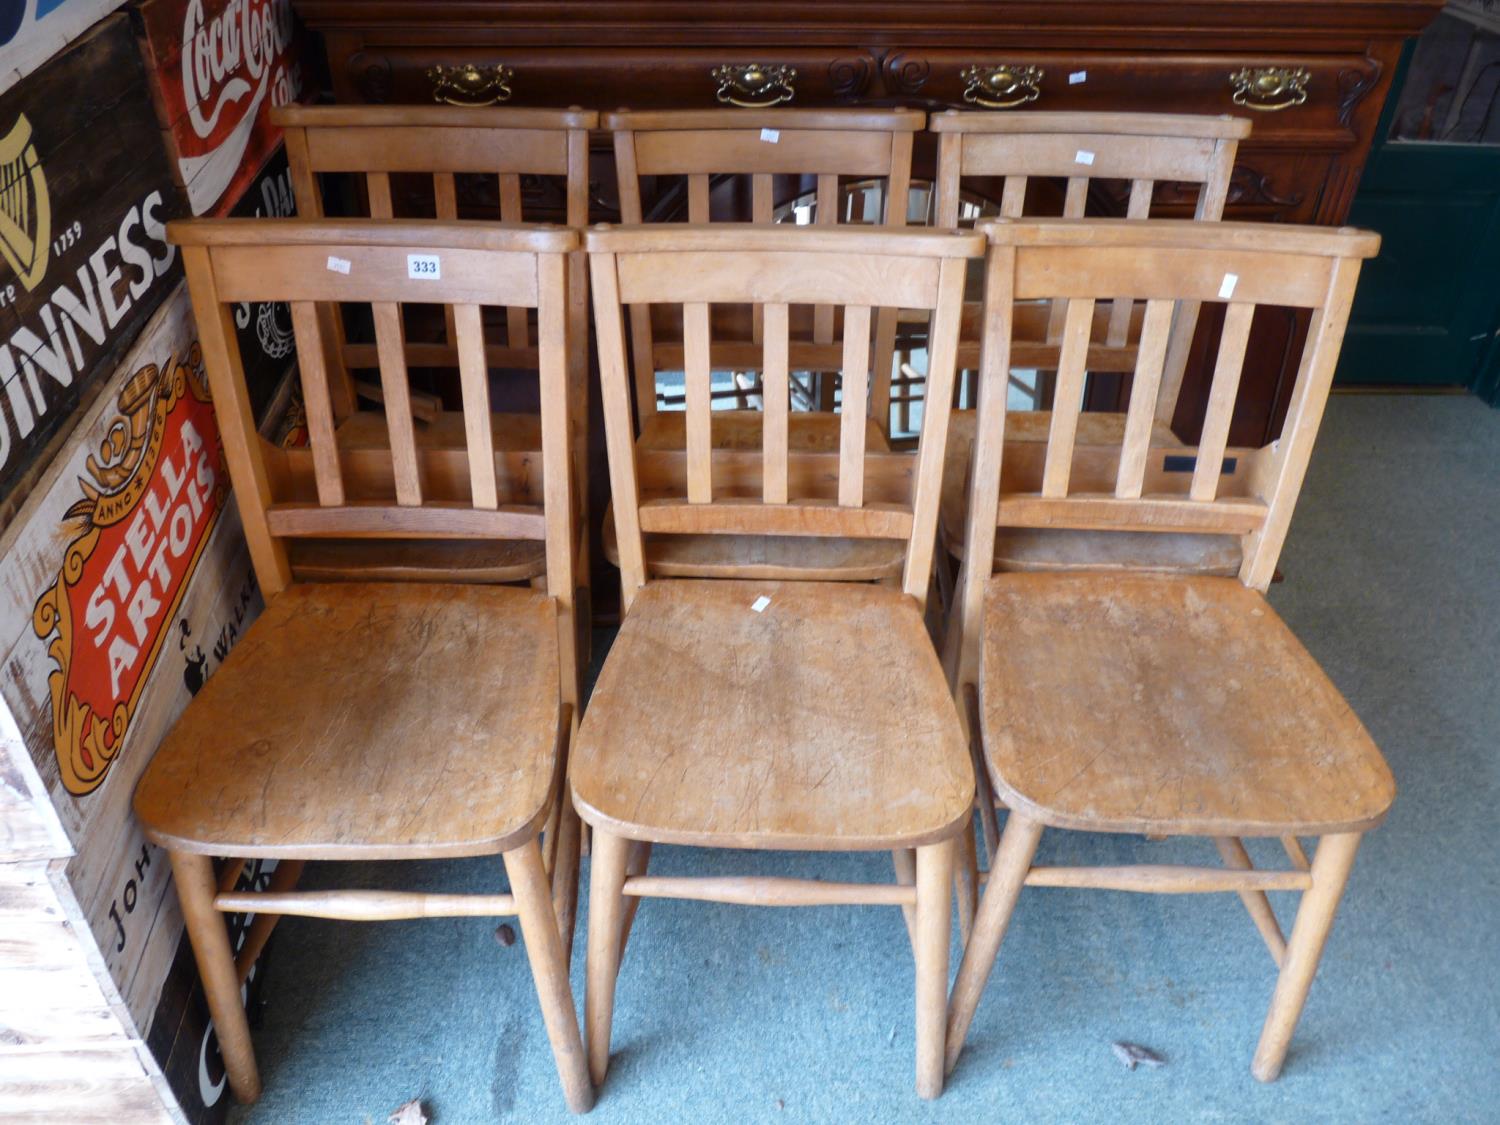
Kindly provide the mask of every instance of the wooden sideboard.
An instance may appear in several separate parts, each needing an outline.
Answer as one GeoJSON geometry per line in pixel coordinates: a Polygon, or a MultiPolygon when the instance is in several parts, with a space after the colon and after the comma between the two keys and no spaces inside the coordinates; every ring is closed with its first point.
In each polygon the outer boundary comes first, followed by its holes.
{"type": "MultiPolygon", "coordinates": [[[[1239,113],[1254,119],[1254,133],[1241,147],[1225,218],[1338,225],[1348,212],[1404,41],[1437,15],[1442,0],[992,0],[988,2],[804,0],[800,3],[663,0],[629,3],[612,0],[296,0],[297,11],[326,41],[335,96],[343,102],[452,102],[609,108],[706,107],[723,104],[906,105],[932,110],[970,107],[1239,113]]],[[[1295,374],[1289,367],[1306,318],[1284,310],[1262,310],[1247,361],[1231,441],[1257,445],[1278,433],[1295,374]]],[[[1175,428],[1189,438],[1201,425],[1211,356],[1197,355],[1185,381],[1175,428]]],[[[596,219],[612,219],[615,194],[607,140],[600,137],[594,157],[596,219]]],[[[1157,212],[1190,214],[1192,191],[1158,187],[1157,212]]],[[[931,177],[931,144],[918,147],[917,175],[931,177]]],[[[1101,213],[1124,210],[1123,195],[1093,201],[1101,213]]]]}

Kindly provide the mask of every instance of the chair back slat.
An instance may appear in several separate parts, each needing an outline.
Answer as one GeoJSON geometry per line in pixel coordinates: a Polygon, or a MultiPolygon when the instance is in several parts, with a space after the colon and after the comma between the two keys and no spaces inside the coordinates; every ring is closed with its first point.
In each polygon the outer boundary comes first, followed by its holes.
{"type": "Polygon", "coordinates": [[[1158,391],[1166,360],[1168,344],[1173,325],[1174,304],[1166,299],[1147,300],[1133,375],[1120,461],[1115,484],[1115,496],[1122,499],[1140,498],[1143,489],[1158,391]]]}
{"type": "Polygon", "coordinates": [[[283,540],[290,537],[546,538],[550,589],[571,622],[575,552],[560,545],[576,536],[572,503],[566,260],[578,251],[578,235],[564,228],[443,223],[443,221],[201,220],[170,224],[169,236],[183,251],[226,452],[258,578],[269,598],[285,587],[293,577],[283,540]],[[307,418],[309,449],[282,450],[258,437],[244,384],[244,368],[226,311],[238,301],[280,301],[290,304],[307,418]],[[534,307],[545,329],[540,342],[541,452],[496,452],[480,307],[534,307]],[[463,441],[417,441],[401,310],[409,302],[453,309],[463,399],[463,441]],[[320,305],[368,304],[374,326],[385,425],[371,427],[370,413],[334,418],[320,305]],[[437,259],[429,276],[410,269],[413,258],[437,259]]]}
{"type": "Polygon", "coordinates": [[[389,302],[374,302],[372,308],[385,413],[388,427],[395,478],[396,501],[401,506],[421,506],[423,493],[421,465],[417,456],[416,441],[404,347],[404,334],[399,305],[389,302]]]}
{"type": "Polygon", "coordinates": [[[843,321],[842,410],[840,432],[839,505],[846,507],[862,507],[864,500],[864,461],[866,450],[866,403],[868,384],[871,314],[870,306],[849,306],[844,309],[843,321]]]}
{"type": "Polygon", "coordinates": [[[365,173],[369,213],[371,218],[388,219],[393,217],[393,205],[390,178],[389,173],[382,171],[365,173]]]}
{"type": "MultiPolygon", "coordinates": [[[[838,175],[825,173],[817,176],[815,223],[822,226],[835,226],[842,217],[844,202],[840,192],[838,175]]],[[[821,344],[832,343],[834,336],[835,309],[832,305],[819,304],[814,306],[813,341],[821,344]]]]}
{"type": "MultiPolygon", "coordinates": [[[[1111,303],[1105,341],[1106,345],[1112,347],[1123,347],[1127,341],[1134,302],[1121,299],[1111,303]]],[[[1139,220],[1148,218],[1154,189],[1154,180],[1138,178],[1132,181],[1126,212],[1126,219],[1139,220]]]]}
{"type": "Polygon", "coordinates": [[[990,243],[982,321],[984,340],[963,564],[957,595],[959,682],[974,683],[984,588],[991,578],[997,526],[1117,531],[1210,533],[1241,538],[1241,581],[1263,591],[1273,575],[1331,383],[1361,261],[1377,252],[1379,236],[1358,230],[1165,220],[1000,220],[982,224],[990,243]],[[1230,448],[1228,438],[1253,317],[1260,304],[1311,310],[1311,324],[1281,436],[1262,449],[1230,448]],[[1224,310],[1202,439],[1197,447],[1152,445],[1153,409],[1179,323],[1176,313],[1186,301],[1216,303],[1224,310]],[[1044,452],[1032,441],[1006,440],[1007,389],[1022,319],[1018,300],[1066,301],[1068,309],[1053,413],[1044,452]],[[1094,304],[1122,300],[1145,302],[1128,411],[1119,430],[1096,426],[1088,444],[1076,443],[1094,304]]]}
{"type": "Polygon", "coordinates": [[[337,453],[332,407],[321,332],[315,307],[308,301],[292,301],[290,311],[294,334],[298,343],[298,364],[303,400],[314,464],[319,504],[325,507],[342,505],[345,499],[342,476],[337,453]]]}
{"type": "MultiPolygon", "coordinates": [[[[500,173],[499,178],[499,201],[501,221],[507,223],[518,223],[522,221],[522,208],[520,178],[517,173],[500,173]]],[[[506,310],[507,332],[507,343],[514,348],[526,348],[529,342],[526,312],[524,308],[513,307],[506,310]]]]}
{"type": "Polygon", "coordinates": [[[688,460],[688,500],[692,503],[709,503],[712,499],[711,438],[711,376],[709,352],[709,306],[706,302],[694,301],[683,304],[686,418],[686,448],[688,460]]]}
{"type": "Polygon", "coordinates": [[[1216,496],[1253,316],[1256,306],[1245,302],[1232,302],[1227,305],[1218,354],[1211,382],[1206,414],[1198,444],[1197,458],[1189,494],[1193,501],[1213,501],[1216,496]]]}
{"type": "MultiPolygon", "coordinates": [[[[641,177],[686,177],[688,218],[693,225],[710,222],[710,198],[717,177],[749,176],[752,222],[768,225],[775,220],[774,176],[814,176],[815,225],[833,226],[850,221],[903,226],[909,203],[912,142],[925,117],[914,110],[734,110],[624,111],[604,115],[603,125],[613,131],[623,222],[642,222],[641,177]],[[880,192],[861,191],[859,214],[851,217],[852,200],[840,178],[881,179],[880,192]]],[[[678,345],[669,339],[656,344],[651,319],[632,306],[630,316],[637,408],[642,423],[656,412],[655,370],[672,370],[678,345]]],[[[790,338],[790,361],[796,370],[830,371],[835,369],[815,347],[834,342],[837,312],[832,303],[812,302],[811,341],[800,335],[790,338]]],[[[877,374],[864,401],[875,416],[889,407],[889,379],[880,374],[894,363],[897,317],[894,309],[877,313],[874,350],[867,358],[877,374]]],[[[751,312],[750,343],[758,345],[762,337],[762,310],[751,312]]],[[[821,409],[832,408],[831,393],[826,391],[821,409]]]]}
{"type": "Polygon", "coordinates": [[[763,407],[765,415],[763,427],[763,497],[766,504],[786,504],[788,499],[789,414],[791,406],[789,394],[789,312],[787,303],[773,302],[761,306],[763,317],[763,407]]]}
{"type": "Polygon", "coordinates": [[[695,172],[688,175],[688,222],[693,223],[706,223],[710,221],[710,186],[708,173],[695,172]]]}
{"type": "Polygon", "coordinates": [[[493,458],[486,454],[492,445],[489,377],[484,350],[480,306],[464,303],[453,308],[466,442],[469,458],[472,497],[475,508],[496,509],[499,503],[498,483],[493,458]]]}
{"type": "Polygon", "coordinates": [[[1092,329],[1094,300],[1086,298],[1073,298],[1063,302],[1065,313],[1055,395],[1047,446],[1047,453],[1041,491],[1042,496],[1052,498],[1065,496],[1068,492],[1078,419],[1083,403],[1089,337],[1092,329]]]}
{"type": "MultiPolygon", "coordinates": [[[[1088,178],[1083,176],[1070,176],[1067,181],[1063,211],[1064,218],[1083,218],[1085,213],[1088,193],[1088,178]]],[[[1050,342],[1058,342],[1064,329],[1064,318],[1066,314],[1066,302],[1059,300],[1051,302],[1046,339],[1050,342]]]]}
{"type": "MultiPolygon", "coordinates": [[[[940,312],[933,364],[952,363],[956,350],[964,267],[981,249],[982,239],[953,232],[873,232],[778,225],[716,224],[593,229],[588,235],[618,538],[627,607],[647,575],[642,533],[776,535],[903,539],[908,543],[904,587],[914,598],[925,599],[932,557],[922,538],[934,539],[949,404],[936,401],[926,415],[918,456],[867,452],[865,410],[872,327],[881,308],[911,307],[940,312]],[[686,441],[682,450],[636,447],[628,391],[633,384],[624,351],[623,309],[657,305],[681,307],[687,387],[686,441]],[[841,307],[845,405],[837,453],[790,452],[789,305],[841,307]],[[712,449],[708,370],[712,346],[710,304],[761,306],[766,417],[759,449],[712,449]]],[[[952,373],[933,370],[935,385],[952,385],[952,373]]]]}
{"type": "MultiPolygon", "coordinates": [[[[442,171],[433,173],[434,206],[436,219],[451,221],[458,219],[458,206],[455,174],[451,172],[442,171]]],[[[449,345],[455,344],[456,332],[453,310],[448,306],[444,311],[444,340],[449,345]]],[[[520,223],[521,217],[518,207],[512,216],[506,217],[502,211],[502,221],[520,223]]],[[[524,318],[524,310],[510,309],[508,315],[519,313],[524,318]]]]}

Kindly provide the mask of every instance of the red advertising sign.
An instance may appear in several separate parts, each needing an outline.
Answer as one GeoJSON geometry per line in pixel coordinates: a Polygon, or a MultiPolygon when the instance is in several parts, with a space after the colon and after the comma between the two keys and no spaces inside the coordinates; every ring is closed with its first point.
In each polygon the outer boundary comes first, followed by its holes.
{"type": "Polygon", "coordinates": [[[119,393],[118,412],[97,452],[87,457],[88,476],[78,478],[82,497],[67,510],[66,520],[78,522],[54,585],[44,590],[34,605],[32,625],[38,637],[51,640],[48,652],[56,668],[49,674],[54,746],[64,787],[75,796],[89,793],[101,784],[123,741],[143,687],[227,495],[229,481],[197,343],[184,356],[140,368],[119,393]]]}
{"type": "Polygon", "coordinates": [[[144,0],[135,12],[160,115],[165,126],[179,178],[186,191],[193,215],[224,214],[235,204],[281,138],[269,120],[269,107],[296,101],[302,93],[301,37],[295,24],[290,0],[144,0]]]}

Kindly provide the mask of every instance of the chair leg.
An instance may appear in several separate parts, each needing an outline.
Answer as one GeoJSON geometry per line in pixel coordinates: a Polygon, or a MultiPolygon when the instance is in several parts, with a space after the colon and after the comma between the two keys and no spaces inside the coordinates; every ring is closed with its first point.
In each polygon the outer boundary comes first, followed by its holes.
{"type": "Polygon", "coordinates": [[[573,996],[569,986],[568,971],[554,909],[550,884],[545,871],[536,837],[503,854],[544,1021],[567,1105],[574,1113],[585,1113],[593,1106],[593,1090],[589,1080],[573,996]]]}
{"type": "Polygon", "coordinates": [[[631,841],[594,827],[591,865],[590,912],[587,940],[585,1013],[590,1074],[596,1086],[602,1085],[607,1072],[615,988],[619,968],[624,906],[622,890],[631,841]]]}
{"type": "Polygon", "coordinates": [[[581,823],[568,794],[564,793],[561,798],[557,829],[557,840],[551,875],[553,906],[561,939],[565,966],[571,964],[578,896],[579,868],[579,850],[581,823]]]}
{"type": "Polygon", "coordinates": [[[952,881],[957,838],[916,849],[916,883],[917,887],[915,959],[916,963],[916,1084],[919,1097],[935,1100],[943,1091],[944,1036],[952,921],[952,881]]]}
{"type": "Polygon", "coordinates": [[[966,947],[971,934],[977,904],[978,882],[978,863],[974,829],[971,817],[958,841],[958,852],[955,860],[954,881],[961,947],[966,947]]]}
{"type": "Polygon", "coordinates": [[[1269,1010],[1251,1068],[1255,1078],[1266,1083],[1278,1078],[1293,1031],[1298,1022],[1363,833],[1330,834],[1321,838],[1311,863],[1312,886],[1303,893],[1269,1010]]]}
{"type": "Polygon", "coordinates": [[[245,1104],[256,1102],[262,1090],[225,918],[213,905],[217,885],[210,856],[171,851],[169,857],[188,932],[216,1032],[230,1087],[236,1099],[245,1104]]]}
{"type": "MultiPolygon", "coordinates": [[[[900,885],[907,886],[914,885],[916,880],[916,867],[913,849],[893,849],[892,854],[896,882],[900,885]]],[[[909,905],[902,905],[901,909],[910,940],[915,948],[916,937],[914,908],[909,905]]]]}
{"type": "Polygon", "coordinates": [[[1041,835],[1043,825],[1012,811],[991,864],[989,877],[968,943],[962,958],[949,1005],[946,1034],[945,1067],[948,1074],[952,1072],[1007,928],[1041,835]]]}
{"type": "MultiPolygon", "coordinates": [[[[652,845],[644,841],[634,841],[631,846],[627,861],[627,875],[632,876],[647,874],[652,845]]],[[[619,959],[621,963],[626,949],[640,902],[640,898],[636,896],[626,896],[624,904],[621,931],[619,959]]]]}

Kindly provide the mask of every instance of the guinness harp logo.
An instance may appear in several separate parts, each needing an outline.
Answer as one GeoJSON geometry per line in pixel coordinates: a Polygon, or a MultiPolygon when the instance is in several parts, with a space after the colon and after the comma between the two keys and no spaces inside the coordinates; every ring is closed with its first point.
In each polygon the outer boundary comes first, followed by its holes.
{"type": "Polygon", "coordinates": [[[32,290],[44,276],[49,262],[50,232],[50,201],[46,179],[32,141],[32,128],[26,116],[22,113],[8,134],[0,142],[0,252],[28,290],[32,290]]]}

